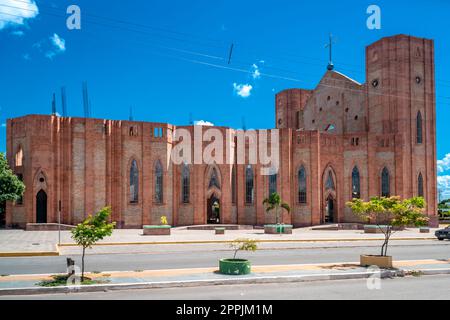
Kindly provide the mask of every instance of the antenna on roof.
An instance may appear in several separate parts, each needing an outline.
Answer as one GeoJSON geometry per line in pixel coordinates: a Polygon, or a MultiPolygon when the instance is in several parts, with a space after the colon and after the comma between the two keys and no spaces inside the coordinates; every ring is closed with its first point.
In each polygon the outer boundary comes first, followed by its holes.
{"type": "Polygon", "coordinates": [[[245,117],[242,117],[242,128],[245,132],[246,130],[246,124],[245,117]]]}
{"type": "Polygon", "coordinates": [[[130,106],[129,111],[129,121],[134,121],[133,114],[133,108],[134,107],[130,106]]]}
{"type": "Polygon", "coordinates": [[[88,94],[87,82],[85,81],[83,81],[82,86],[83,102],[84,110],[84,114],[85,118],[91,117],[90,116],[90,102],[88,94]]]}
{"type": "Polygon", "coordinates": [[[55,117],[56,113],[56,102],[55,93],[53,93],[52,104],[52,115],[54,115],[55,117]]]}
{"type": "Polygon", "coordinates": [[[67,116],[67,104],[66,93],[66,89],[64,85],[62,88],[61,86],[61,90],[62,108],[62,116],[65,117],[67,116]]]}
{"type": "Polygon", "coordinates": [[[189,125],[193,125],[193,120],[192,113],[189,113],[189,125]]]}

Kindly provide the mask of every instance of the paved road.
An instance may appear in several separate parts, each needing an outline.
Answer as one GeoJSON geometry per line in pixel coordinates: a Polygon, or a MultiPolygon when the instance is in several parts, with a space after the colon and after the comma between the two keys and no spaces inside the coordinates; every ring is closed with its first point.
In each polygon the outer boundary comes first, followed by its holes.
{"type": "Polygon", "coordinates": [[[163,289],[131,290],[97,293],[79,293],[31,296],[0,297],[0,299],[43,299],[47,300],[58,299],[114,299],[177,300],[219,300],[223,299],[228,300],[251,300],[255,299],[268,300],[299,300],[303,299],[316,300],[330,299],[349,300],[359,299],[364,300],[389,299],[409,300],[420,299],[450,299],[450,276],[424,276],[416,278],[412,277],[381,280],[381,290],[367,290],[366,280],[350,280],[311,282],[284,284],[263,284],[210,287],[178,288],[163,289]]]}
{"type": "MultiPolygon", "coordinates": [[[[157,250],[153,253],[131,254],[101,254],[88,256],[86,260],[86,271],[121,271],[171,269],[198,267],[215,267],[219,258],[231,256],[231,252],[208,250],[200,251],[198,245],[194,248],[189,245],[184,245],[181,252],[179,247],[177,252],[157,250]]],[[[379,247],[372,243],[370,247],[365,247],[357,244],[353,247],[315,248],[278,248],[271,250],[260,250],[255,253],[240,253],[240,257],[249,258],[254,265],[270,265],[316,263],[337,262],[358,262],[360,254],[379,254],[379,247]]],[[[66,256],[56,257],[34,257],[12,258],[0,258],[0,274],[32,274],[65,272],[66,256]]],[[[391,247],[389,252],[397,260],[432,259],[448,259],[450,255],[450,242],[427,241],[415,242],[398,241],[391,247]]],[[[79,264],[80,256],[72,256],[79,264]]]]}

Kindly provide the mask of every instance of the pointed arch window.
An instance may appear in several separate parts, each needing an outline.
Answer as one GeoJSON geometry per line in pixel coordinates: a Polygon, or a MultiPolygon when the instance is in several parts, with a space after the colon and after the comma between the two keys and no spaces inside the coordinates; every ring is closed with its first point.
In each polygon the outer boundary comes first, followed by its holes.
{"type": "Polygon", "coordinates": [[[417,144],[422,144],[423,142],[423,122],[421,112],[419,111],[417,115],[416,123],[417,131],[416,136],[417,134],[417,144]]]}
{"type": "Polygon", "coordinates": [[[213,168],[212,171],[210,180],[209,184],[209,188],[213,188],[214,187],[218,189],[220,189],[220,185],[219,182],[216,168],[213,168]]]}
{"type": "Polygon", "coordinates": [[[298,172],[298,202],[301,204],[306,204],[307,202],[307,192],[306,175],[306,171],[303,165],[301,167],[298,172]]]}
{"type": "Polygon", "coordinates": [[[155,167],[155,202],[159,204],[163,204],[163,168],[161,162],[158,160],[155,167]]]}
{"type": "Polygon", "coordinates": [[[186,204],[190,202],[190,174],[189,167],[185,162],[182,167],[182,193],[182,202],[186,204]]]}
{"type": "Polygon", "coordinates": [[[277,193],[277,175],[276,173],[269,175],[269,195],[271,195],[275,193],[277,193]]]}
{"type": "Polygon", "coordinates": [[[359,199],[361,194],[360,187],[360,174],[358,169],[356,166],[353,168],[352,175],[352,199],[359,199]]]}
{"type": "Polygon", "coordinates": [[[385,166],[385,168],[383,168],[381,176],[381,196],[384,197],[390,197],[390,175],[388,170],[385,166]]]}
{"type": "Polygon", "coordinates": [[[335,190],[335,185],[333,177],[331,170],[328,171],[328,176],[326,182],[326,190],[335,190]]]}
{"type": "Polygon", "coordinates": [[[254,200],[254,175],[252,167],[250,165],[246,167],[245,175],[246,177],[246,204],[253,204],[254,200]]]}
{"type": "Polygon", "coordinates": [[[23,150],[21,146],[19,146],[19,148],[15,155],[15,167],[22,167],[23,165],[23,150]]]}
{"type": "Polygon", "coordinates": [[[422,173],[419,173],[418,180],[418,196],[420,197],[424,197],[424,182],[423,178],[422,173]]]}
{"type": "Polygon", "coordinates": [[[130,171],[130,203],[138,203],[139,197],[139,172],[136,159],[135,161],[134,159],[131,164],[130,171]]]}

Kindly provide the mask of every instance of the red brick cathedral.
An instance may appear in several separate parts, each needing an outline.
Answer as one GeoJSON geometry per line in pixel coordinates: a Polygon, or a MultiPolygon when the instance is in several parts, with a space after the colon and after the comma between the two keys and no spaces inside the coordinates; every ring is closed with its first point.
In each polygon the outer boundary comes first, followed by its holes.
{"type": "MultiPolygon", "coordinates": [[[[62,223],[75,224],[105,206],[112,206],[113,218],[121,228],[137,228],[150,224],[160,224],[160,216],[166,216],[170,224],[177,226],[213,223],[259,225],[274,222],[274,215],[266,215],[262,202],[271,193],[276,191],[292,208],[291,214],[284,214],[283,221],[298,226],[358,221],[344,203],[356,197],[367,199],[373,196],[397,195],[403,197],[424,196],[427,202],[426,210],[432,225],[436,225],[437,206],[434,41],[404,35],[382,38],[366,48],[366,82],[362,84],[329,68],[315,89],[289,89],[276,94],[276,127],[279,131],[279,170],[271,175],[261,175],[260,164],[174,164],[169,157],[174,144],[173,132],[177,127],[169,124],[38,115],[31,115],[7,120],[7,155],[10,166],[26,185],[25,195],[18,202],[7,204],[6,222],[8,226],[24,227],[28,223],[57,223],[59,209],[62,223]]],[[[194,133],[195,126],[181,127],[194,133]]],[[[228,128],[215,127],[225,135],[228,128]]],[[[232,139],[230,145],[223,145],[224,150],[233,147],[232,139]]],[[[204,131],[211,127],[200,127],[204,131]]]]}

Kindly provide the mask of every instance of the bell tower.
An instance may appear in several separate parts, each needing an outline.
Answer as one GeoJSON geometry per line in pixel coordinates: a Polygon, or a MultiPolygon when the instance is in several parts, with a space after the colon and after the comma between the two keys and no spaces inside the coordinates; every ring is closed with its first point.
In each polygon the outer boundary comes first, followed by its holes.
{"type": "MultiPolygon", "coordinates": [[[[427,203],[426,213],[435,216],[437,212],[435,109],[435,87],[434,44],[432,40],[403,35],[397,35],[379,40],[366,48],[366,91],[369,120],[370,142],[374,147],[369,159],[371,177],[379,177],[379,172],[385,167],[389,170],[391,185],[391,195],[397,195],[406,198],[423,195],[427,203]]],[[[371,181],[369,191],[371,195],[380,195],[380,181],[371,181]]]]}

